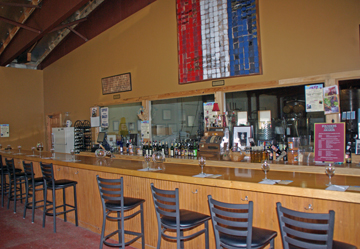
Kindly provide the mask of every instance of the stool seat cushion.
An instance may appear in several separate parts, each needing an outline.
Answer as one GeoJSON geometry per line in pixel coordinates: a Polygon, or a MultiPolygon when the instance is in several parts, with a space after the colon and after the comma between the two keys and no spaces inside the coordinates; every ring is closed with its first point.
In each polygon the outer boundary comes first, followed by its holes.
{"type": "MultiPolygon", "coordinates": [[[[353,245],[337,241],[334,240],[333,243],[333,247],[331,248],[336,249],[357,249],[357,247],[353,245]]],[[[289,249],[298,249],[299,247],[294,246],[290,244],[289,245],[289,249]]]]}
{"type": "MultiPolygon", "coordinates": [[[[124,210],[130,210],[136,207],[142,203],[146,201],[143,199],[128,197],[124,197],[124,210]]],[[[116,211],[121,209],[121,205],[120,201],[108,200],[105,202],[105,206],[108,210],[112,210],[116,211]]]]}
{"type": "MultiPolygon", "coordinates": [[[[201,224],[210,219],[210,216],[204,214],[191,211],[187,210],[180,209],[180,229],[184,229],[188,227],[194,227],[201,224]]],[[[161,222],[166,225],[172,227],[170,226],[176,227],[176,218],[174,217],[163,216],[162,218],[161,216],[161,222]]]]}
{"type": "MultiPolygon", "coordinates": [[[[251,247],[254,248],[259,248],[268,243],[270,239],[274,238],[277,236],[277,232],[265,229],[258,228],[253,226],[252,231],[252,238],[251,247]]],[[[242,237],[230,235],[225,234],[220,232],[219,234],[221,242],[232,247],[242,248],[246,248],[246,237],[242,237]]]]}
{"type": "Polygon", "coordinates": [[[25,173],[23,172],[16,172],[15,175],[17,178],[20,177],[25,177],[25,173]]]}
{"type": "MultiPolygon", "coordinates": [[[[61,180],[56,180],[54,181],[55,185],[55,188],[64,188],[72,186],[77,184],[77,182],[75,181],[64,179],[59,179],[61,180]]],[[[53,183],[49,182],[48,181],[47,186],[51,188],[53,183]]]]}

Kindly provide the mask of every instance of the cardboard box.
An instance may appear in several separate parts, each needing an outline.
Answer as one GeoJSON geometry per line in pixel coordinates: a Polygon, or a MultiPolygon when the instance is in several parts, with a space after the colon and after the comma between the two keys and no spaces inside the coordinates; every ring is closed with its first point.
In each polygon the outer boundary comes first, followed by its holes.
{"type": "Polygon", "coordinates": [[[164,136],[171,135],[172,133],[172,132],[171,128],[167,127],[164,126],[166,125],[156,125],[152,127],[152,135],[157,136],[164,136]]]}

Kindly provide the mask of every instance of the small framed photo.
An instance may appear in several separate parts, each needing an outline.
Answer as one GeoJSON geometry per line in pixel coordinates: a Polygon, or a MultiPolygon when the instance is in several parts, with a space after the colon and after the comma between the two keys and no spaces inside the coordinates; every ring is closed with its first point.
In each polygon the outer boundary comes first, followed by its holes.
{"type": "Polygon", "coordinates": [[[119,120],[115,120],[117,121],[113,121],[113,131],[119,131],[119,124],[120,124],[119,120]]]}
{"type": "Polygon", "coordinates": [[[171,118],[171,110],[163,110],[163,120],[170,120],[171,118]]]}
{"type": "Polygon", "coordinates": [[[356,140],[355,149],[355,154],[358,155],[360,154],[360,139],[358,139],[356,140]]]}
{"type": "Polygon", "coordinates": [[[233,145],[237,143],[239,147],[242,146],[250,146],[250,139],[248,138],[252,138],[252,127],[250,126],[235,126],[233,129],[233,145]]]}
{"type": "Polygon", "coordinates": [[[128,123],[128,128],[130,131],[135,130],[135,123],[131,122],[128,123]]]}

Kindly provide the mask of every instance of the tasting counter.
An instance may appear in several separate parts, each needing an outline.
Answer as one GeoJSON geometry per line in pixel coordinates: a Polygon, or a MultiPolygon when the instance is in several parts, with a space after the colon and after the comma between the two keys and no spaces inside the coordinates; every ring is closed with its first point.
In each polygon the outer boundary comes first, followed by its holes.
{"type": "MultiPolygon", "coordinates": [[[[203,171],[214,176],[206,178],[193,177],[201,172],[196,160],[186,159],[174,159],[170,158],[164,163],[151,163],[151,167],[159,171],[138,171],[147,167],[141,156],[119,156],[115,159],[109,158],[98,159],[92,156],[80,155],[75,156],[75,163],[71,155],[56,153],[55,159],[51,159],[51,154],[46,152],[40,157],[29,157],[33,153],[24,151],[22,155],[18,155],[11,153],[1,153],[3,158],[15,158],[16,167],[20,167],[23,160],[33,162],[36,176],[41,175],[39,162],[54,163],[54,171],[56,179],[64,178],[77,181],[79,220],[79,225],[96,232],[100,233],[102,222],[102,208],[96,179],[96,175],[107,178],[124,178],[124,192],[126,196],[145,199],[145,242],[148,248],[155,248],[157,243],[157,222],[150,189],[150,183],[154,183],[156,187],[164,189],[172,189],[179,188],[181,208],[209,214],[207,195],[211,194],[214,199],[226,202],[239,203],[246,203],[250,200],[254,202],[254,226],[278,231],[275,243],[276,249],[282,247],[276,212],[276,202],[281,202],[286,208],[314,213],[324,213],[330,210],[335,210],[335,228],[334,239],[356,245],[360,248],[360,237],[356,235],[360,232],[360,192],[355,189],[343,192],[326,190],[329,179],[324,172],[324,166],[308,166],[271,164],[268,178],[275,180],[288,180],[293,182],[286,185],[281,184],[269,185],[260,183],[264,177],[264,173],[261,169],[261,164],[242,162],[238,163],[218,161],[208,161],[203,171]]],[[[360,186],[360,169],[353,165],[347,167],[337,168],[332,180],[332,184],[352,186],[360,186]]],[[[184,243],[186,248],[204,248],[204,235],[184,243]]],[[[125,227],[140,231],[138,218],[125,222],[125,227]]],[[[162,248],[174,248],[174,243],[162,239],[162,248]]],[[[210,248],[215,248],[212,226],[210,232],[210,248]]],[[[140,241],[131,245],[137,248],[141,246],[140,241]]],[[[73,214],[69,212],[69,221],[73,221],[73,214]]],[[[108,225],[105,229],[112,230],[116,227],[108,225]]],[[[56,202],[62,203],[61,197],[56,202]]],[[[47,225],[46,229],[53,229],[47,225]]],[[[72,195],[69,190],[68,196],[72,195]]]]}

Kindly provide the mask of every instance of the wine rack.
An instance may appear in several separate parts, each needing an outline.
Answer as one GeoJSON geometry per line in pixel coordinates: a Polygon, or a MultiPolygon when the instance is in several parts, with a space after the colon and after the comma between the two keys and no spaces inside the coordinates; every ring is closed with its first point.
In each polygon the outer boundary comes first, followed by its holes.
{"type": "Polygon", "coordinates": [[[75,144],[74,145],[75,153],[79,153],[83,151],[91,151],[92,134],[90,121],[86,120],[77,120],[74,125],[75,144]]]}

